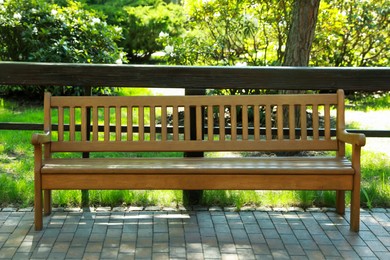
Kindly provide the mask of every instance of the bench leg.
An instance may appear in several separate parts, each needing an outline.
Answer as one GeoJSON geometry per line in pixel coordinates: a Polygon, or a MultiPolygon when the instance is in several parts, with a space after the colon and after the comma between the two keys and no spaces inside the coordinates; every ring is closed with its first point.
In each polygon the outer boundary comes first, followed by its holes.
{"type": "Polygon", "coordinates": [[[42,230],[43,226],[42,206],[42,191],[37,183],[35,183],[35,189],[34,208],[34,212],[35,230],[37,231],[42,230]]]}
{"type": "Polygon", "coordinates": [[[358,232],[360,227],[360,182],[358,186],[357,184],[351,192],[351,204],[350,227],[351,231],[358,232]]]}
{"type": "Polygon", "coordinates": [[[51,214],[52,210],[51,195],[51,190],[44,190],[44,213],[46,216],[51,214]]]}
{"type": "Polygon", "coordinates": [[[360,200],[361,178],[360,159],[360,155],[361,151],[359,146],[353,145],[352,156],[352,165],[355,170],[355,173],[353,179],[353,188],[351,192],[351,205],[350,226],[350,230],[356,232],[358,232],[360,227],[360,200]]]}
{"type": "Polygon", "coordinates": [[[339,190],[337,191],[336,192],[336,212],[341,215],[344,215],[345,213],[345,191],[339,190]]]}

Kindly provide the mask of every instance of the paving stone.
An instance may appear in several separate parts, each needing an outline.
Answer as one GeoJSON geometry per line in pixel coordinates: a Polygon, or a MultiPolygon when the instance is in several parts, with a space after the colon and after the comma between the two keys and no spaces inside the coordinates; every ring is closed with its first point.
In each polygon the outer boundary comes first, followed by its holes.
{"type": "Polygon", "coordinates": [[[125,212],[126,210],[126,208],[124,207],[114,207],[113,209],[112,207],[112,212],[125,212]]]}
{"type": "Polygon", "coordinates": [[[228,212],[234,212],[238,211],[237,207],[225,207],[224,206],[223,211],[228,212]]]}
{"type": "Polygon", "coordinates": [[[387,209],[383,208],[373,208],[372,207],[371,212],[376,213],[386,213],[387,211],[387,209]]]}
{"type": "Polygon", "coordinates": [[[257,207],[256,210],[256,211],[265,212],[270,212],[274,210],[270,207],[264,206],[259,206],[261,207],[257,207]]]}
{"type": "Polygon", "coordinates": [[[185,214],[179,214],[174,211],[170,214],[165,211],[133,211],[117,212],[113,209],[101,212],[93,212],[89,209],[77,209],[69,211],[56,211],[50,216],[44,218],[45,227],[43,231],[36,232],[33,228],[33,213],[29,211],[0,212],[0,258],[17,259],[63,259],[67,258],[100,259],[106,258],[129,259],[213,259],[374,259],[390,259],[390,238],[389,225],[390,214],[381,210],[374,212],[367,211],[361,214],[361,221],[362,230],[358,233],[349,231],[348,213],[343,217],[333,212],[284,212],[251,210],[238,212],[217,210],[199,211],[189,211],[185,214]]]}
{"type": "Polygon", "coordinates": [[[111,207],[97,207],[96,210],[96,212],[110,212],[111,211],[111,207]]]}
{"type": "Polygon", "coordinates": [[[3,212],[16,212],[17,210],[17,208],[11,207],[5,207],[7,208],[3,208],[2,211],[3,212]]]}
{"type": "Polygon", "coordinates": [[[26,208],[21,208],[17,211],[22,212],[32,212],[33,211],[33,207],[28,207],[26,208]]]}
{"type": "Polygon", "coordinates": [[[161,207],[157,206],[147,206],[149,207],[145,207],[144,210],[147,211],[160,211],[161,209],[161,207]]]}

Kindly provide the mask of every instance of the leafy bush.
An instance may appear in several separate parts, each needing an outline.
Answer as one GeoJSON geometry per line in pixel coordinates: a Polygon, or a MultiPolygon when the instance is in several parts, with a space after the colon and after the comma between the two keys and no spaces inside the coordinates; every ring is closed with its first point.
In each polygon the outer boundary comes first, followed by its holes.
{"type": "MultiPolygon", "coordinates": [[[[124,58],[124,54],[118,46],[116,42],[121,38],[121,28],[108,25],[104,20],[95,13],[91,11],[86,11],[80,3],[72,1],[68,1],[68,5],[63,7],[40,0],[28,0],[24,1],[12,0],[7,0],[0,4],[0,60],[9,61],[54,62],[83,63],[121,63],[124,58]]],[[[74,94],[74,92],[80,92],[80,89],[74,88],[50,88],[56,94],[74,94]]],[[[43,87],[29,88],[30,93],[23,92],[27,95],[33,95],[40,94],[44,91],[43,87]]],[[[20,88],[8,88],[1,94],[8,94],[20,90],[20,88]]]]}

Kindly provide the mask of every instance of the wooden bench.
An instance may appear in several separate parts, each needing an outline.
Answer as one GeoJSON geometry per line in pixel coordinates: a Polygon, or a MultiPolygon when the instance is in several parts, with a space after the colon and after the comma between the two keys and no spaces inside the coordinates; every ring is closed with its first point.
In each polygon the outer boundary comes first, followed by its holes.
{"type": "Polygon", "coordinates": [[[350,228],[354,231],[359,231],[360,191],[360,152],[365,143],[365,135],[346,133],[344,122],[344,92],[340,90],[335,94],[300,94],[233,96],[206,96],[78,97],[57,97],[47,93],[44,99],[44,134],[34,134],[32,138],[35,155],[35,228],[40,231],[43,226],[42,213],[51,214],[51,190],[66,189],[163,189],[205,190],[209,189],[276,190],[336,190],[337,213],[345,214],[345,191],[351,191],[351,211],[350,228]],[[202,158],[138,158],[123,156],[127,158],[107,158],[108,154],[98,159],[102,152],[162,152],[258,152],[335,151],[335,155],[309,156],[263,156],[219,158],[209,156],[202,158]],[[91,152],[91,158],[60,158],[54,154],[63,152],[91,152]],[[352,161],[345,157],[345,143],[352,144],[352,161]],[[336,127],[336,134],[332,129],[336,127]]]}

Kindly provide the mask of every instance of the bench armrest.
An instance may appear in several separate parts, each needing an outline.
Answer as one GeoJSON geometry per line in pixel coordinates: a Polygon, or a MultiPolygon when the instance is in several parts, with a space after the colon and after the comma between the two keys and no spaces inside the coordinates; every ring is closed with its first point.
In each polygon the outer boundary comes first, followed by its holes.
{"type": "Polygon", "coordinates": [[[337,133],[337,137],[340,141],[354,145],[360,146],[364,146],[366,143],[366,138],[364,134],[349,133],[345,130],[344,130],[337,133]]]}
{"type": "Polygon", "coordinates": [[[31,142],[34,145],[40,145],[51,142],[51,133],[49,131],[44,134],[33,134],[31,142]]]}

